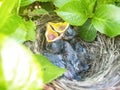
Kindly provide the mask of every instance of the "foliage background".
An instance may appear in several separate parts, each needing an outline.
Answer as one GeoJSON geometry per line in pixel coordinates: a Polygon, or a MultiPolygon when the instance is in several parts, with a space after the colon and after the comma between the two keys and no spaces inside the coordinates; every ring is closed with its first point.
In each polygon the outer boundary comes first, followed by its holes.
{"type": "MultiPolygon", "coordinates": [[[[27,40],[34,41],[35,41],[36,37],[36,31],[35,33],[36,26],[34,22],[32,20],[32,16],[36,15],[50,14],[55,13],[65,21],[69,23],[74,26],[78,26],[79,30],[79,34],[82,39],[86,41],[91,42],[95,40],[97,33],[97,31],[106,35],[112,38],[118,36],[120,33],[120,0],[68,0],[1,0],[0,3],[0,21],[1,19],[0,28],[0,59],[1,64],[0,67],[0,87],[5,89],[10,88],[25,88],[29,89],[30,88],[36,87],[37,88],[35,89],[42,88],[42,85],[51,81],[59,76],[66,71],[57,67],[51,64],[46,58],[41,55],[36,55],[32,54],[30,50],[29,50],[21,44],[27,40]],[[35,2],[37,2],[36,1],[41,3],[41,7],[42,8],[31,11],[28,10],[29,5],[35,2]],[[19,76],[20,75],[24,73],[25,72],[19,72],[23,69],[21,63],[25,65],[26,64],[27,64],[25,68],[31,68],[29,69],[25,69],[27,73],[26,76],[19,76]],[[8,70],[9,65],[14,64],[12,63],[19,62],[17,69],[16,67],[17,63],[13,65],[14,67],[13,69],[12,65],[8,70]],[[27,77],[28,75],[30,80],[27,80],[25,82],[23,78],[27,77]],[[41,85],[36,81],[40,79],[42,81],[41,85]],[[5,58],[5,57],[9,55],[11,55],[14,57],[5,58]],[[18,77],[20,77],[22,84],[17,82],[19,82],[19,81],[18,77]],[[55,70],[54,74],[50,72],[54,69],[55,70]],[[21,16],[25,14],[26,14],[27,18],[21,16]],[[18,48],[21,50],[16,53],[15,53],[18,48]],[[34,86],[33,82],[37,82],[36,86],[34,86]],[[11,77],[7,76],[11,73],[12,72],[12,73],[11,77]],[[32,75],[34,74],[35,74],[34,80],[32,75]],[[24,55],[28,57],[26,60],[24,55]],[[28,83],[27,87],[24,84],[28,83]],[[44,69],[45,67],[47,70],[46,72],[44,69]],[[33,73],[31,73],[28,71],[33,71],[33,73]],[[17,77],[13,79],[13,76],[17,77]],[[39,71],[34,73],[36,70],[39,71]],[[21,57],[18,56],[21,55],[21,57]]],[[[103,66],[107,62],[112,63],[115,61],[111,62],[109,58],[106,62],[102,62],[103,66]]],[[[105,71],[101,69],[101,71],[106,73],[102,73],[102,77],[107,73],[110,71],[105,71]]],[[[115,53],[116,52],[111,53],[114,55],[115,53]]],[[[117,68],[112,71],[116,71],[117,68]]],[[[109,56],[112,57],[113,59],[113,56],[109,56]]],[[[110,48],[111,49],[109,46],[108,49],[110,48]]],[[[110,65],[109,63],[108,66],[110,65]]],[[[109,70],[111,69],[110,67],[109,70]]]]}

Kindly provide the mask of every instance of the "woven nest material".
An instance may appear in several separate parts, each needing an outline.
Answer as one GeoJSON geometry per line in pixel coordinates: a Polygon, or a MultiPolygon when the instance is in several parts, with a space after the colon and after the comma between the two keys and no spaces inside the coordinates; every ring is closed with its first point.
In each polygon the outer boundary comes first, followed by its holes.
{"type": "Polygon", "coordinates": [[[120,90],[120,39],[119,37],[110,39],[110,38],[104,36],[99,34],[97,37],[97,40],[91,43],[83,42],[84,45],[86,45],[87,50],[90,56],[91,60],[89,64],[91,64],[92,67],[90,69],[85,75],[85,80],[83,81],[70,81],[62,79],[57,80],[53,82],[53,85],[58,86],[59,86],[57,90],[120,90]]]}
{"type": "MultiPolygon", "coordinates": [[[[80,41],[85,47],[90,57],[88,58],[90,58],[89,62],[88,62],[91,67],[84,75],[84,80],[82,81],[75,81],[77,80],[72,81],[60,78],[60,79],[55,80],[48,85],[52,87],[56,90],[120,90],[120,37],[112,38],[110,38],[104,35],[98,34],[96,40],[90,43],[86,42],[85,42],[81,40],[80,41]]],[[[37,40],[33,44],[29,44],[29,45],[26,43],[31,49],[34,53],[40,53],[42,49],[45,47],[41,45],[44,43],[45,38],[41,38],[40,32],[44,32],[42,31],[41,30],[45,28],[45,25],[48,21],[59,20],[55,18],[54,19],[51,17],[46,16],[44,17],[43,17],[38,20],[36,20],[37,30],[36,29],[37,35],[37,40]]]]}

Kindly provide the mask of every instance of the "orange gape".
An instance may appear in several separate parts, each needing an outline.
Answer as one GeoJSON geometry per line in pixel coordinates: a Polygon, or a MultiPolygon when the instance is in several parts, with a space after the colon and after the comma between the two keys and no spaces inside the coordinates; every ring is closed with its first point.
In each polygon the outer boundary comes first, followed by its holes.
{"type": "Polygon", "coordinates": [[[48,22],[46,30],[45,35],[47,42],[51,42],[61,39],[63,37],[64,33],[67,29],[69,27],[69,23],[65,22],[56,23],[48,22]]]}
{"type": "Polygon", "coordinates": [[[48,22],[48,24],[50,24],[56,32],[60,33],[64,33],[69,26],[69,23],[65,22],[56,23],[48,22]]]}
{"type": "Polygon", "coordinates": [[[53,30],[49,24],[47,24],[47,29],[45,33],[46,40],[49,42],[56,41],[54,40],[58,37],[58,33],[57,33],[53,30]]]}

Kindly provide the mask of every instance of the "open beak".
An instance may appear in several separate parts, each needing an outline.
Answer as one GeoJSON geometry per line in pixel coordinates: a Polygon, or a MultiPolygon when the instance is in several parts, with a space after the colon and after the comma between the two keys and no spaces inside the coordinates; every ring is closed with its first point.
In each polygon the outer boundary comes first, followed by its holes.
{"type": "Polygon", "coordinates": [[[52,42],[55,41],[58,36],[58,33],[57,33],[53,30],[49,24],[47,24],[47,29],[45,33],[45,36],[48,42],[52,42]]]}
{"type": "Polygon", "coordinates": [[[57,23],[48,22],[48,24],[50,24],[55,31],[59,33],[64,33],[67,29],[69,27],[69,23],[65,22],[61,22],[57,23]]]}

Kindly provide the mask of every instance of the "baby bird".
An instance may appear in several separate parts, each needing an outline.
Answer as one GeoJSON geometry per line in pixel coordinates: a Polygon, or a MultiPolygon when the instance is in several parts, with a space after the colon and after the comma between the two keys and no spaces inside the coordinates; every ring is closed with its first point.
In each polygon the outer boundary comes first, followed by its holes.
{"type": "Polygon", "coordinates": [[[74,35],[72,34],[75,34],[74,30],[69,27],[69,23],[65,22],[56,23],[48,22],[48,24],[46,26],[46,30],[45,35],[47,42],[53,42],[60,39],[65,38],[63,39],[69,38],[71,38],[69,37],[74,35]]]}
{"type": "Polygon", "coordinates": [[[74,31],[67,22],[63,22],[57,23],[48,22],[45,34],[46,40],[47,41],[46,45],[45,49],[46,48],[43,53],[43,55],[45,55],[51,62],[57,66],[61,67],[62,68],[66,68],[67,71],[64,73],[63,77],[70,80],[76,79],[77,80],[81,80],[81,78],[80,74],[82,71],[86,71],[88,68],[88,66],[86,62],[87,53],[85,49],[85,48],[82,47],[79,41],[77,41],[73,40],[75,35],[76,35],[75,29],[74,31]]]}

